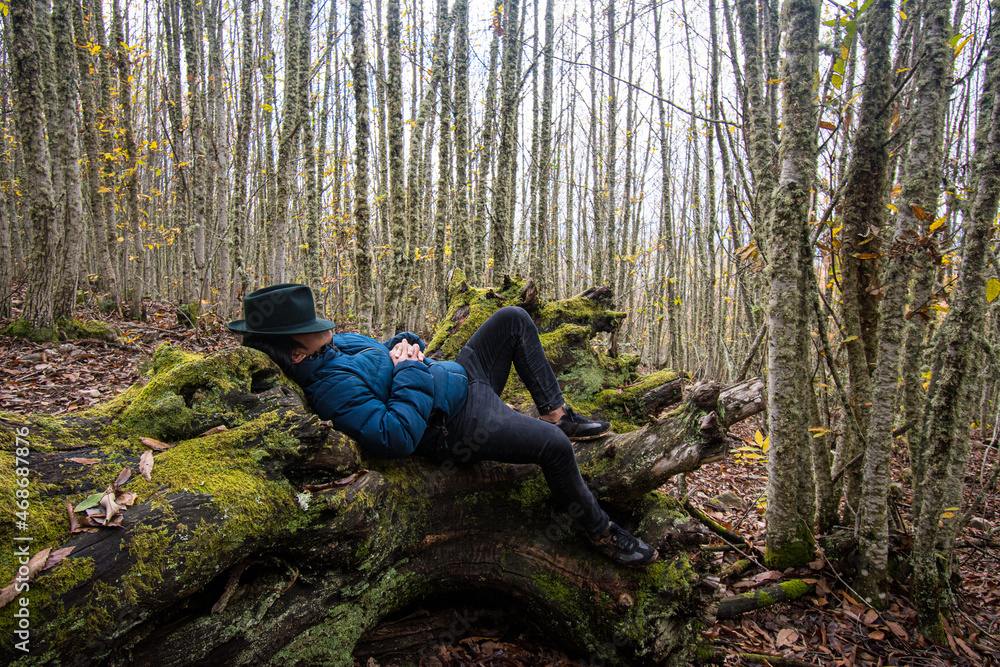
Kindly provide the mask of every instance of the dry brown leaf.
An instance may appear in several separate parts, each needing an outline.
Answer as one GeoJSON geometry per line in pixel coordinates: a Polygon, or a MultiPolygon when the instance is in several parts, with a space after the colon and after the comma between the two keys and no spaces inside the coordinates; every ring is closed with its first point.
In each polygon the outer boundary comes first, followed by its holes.
{"type": "Polygon", "coordinates": [[[51,548],[46,548],[33,556],[26,565],[28,571],[26,577],[16,573],[11,583],[0,592],[0,609],[16,597],[19,592],[16,588],[18,584],[32,580],[38,572],[42,570],[51,552],[51,548]]]}
{"type": "Polygon", "coordinates": [[[908,635],[903,627],[899,623],[892,621],[887,621],[886,624],[892,633],[904,641],[908,641],[908,635]]]}
{"type": "Polygon", "coordinates": [[[137,496],[136,492],[126,491],[119,491],[116,497],[116,503],[120,506],[132,506],[134,503],[137,496]]]}
{"type": "Polygon", "coordinates": [[[68,501],[65,502],[69,518],[70,528],[70,534],[80,532],[80,526],[76,516],[76,514],[73,510],[72,504],[68,501]]]}
{"type": "Polygon", "coordinates": [[[42,570],[47,570],[55,566],[69,555],[75,549],[75,545],[74,546],[66,547],[56,550],[51,553],[46,561],[42,570]]]}
{"type": "Polygon", "coordinates": [[[779,631],[779,632],[775,641],[775,648],[781,648],[784,646],[791,646],[799,640],[799,635],[797,631],[791,628],[786,628],[779,631]]]}
{"type": "Polygon", "coordinates": [[[227,430],[227,427],[224,425],[218,425],[220,426],[213,427],[201,433],[198,437],[202,437],[207,436],[227,430]]]}
{"type": "Polygon", "coordinates": [[[175,446],[175,444],[169,443],[165,443],[155,439],[146,437],[139,437],[140,441],[146,446],[153,450],[160,451],[164,451],[175,446]]]}
{"type": "Polygon", "coordinates": [[[971,648],[961,637],[956,635],[954,640],[972,660],[976,664],[980,663],[982,657],[971,648]]]}
{"type": "Polygon", "coordinates": [[[101,462],[100,459],[73,457],[66,460],[84,465],[92,465],[101,462]]]}
{"type": "Polygon", "coordinates": [[[130,478],[132,473],[131,469],[126,467],[121,470],[118,475],[114,483],[113,487],[120,487],[126,483],[130,478]]]}
{"type": "Polygon", "coordinates": [[[885,638],[885,633],[880,630],[875,630],[870,632],[868,636],[869,638],[874,640],[879,641],[885,638]]]}
{"type": "Polygon", "coordinates": [[[140,456],[138,468],[140,473],[147,481],[151,481],[151,476],[150,474],[154,464],[153,455],[152,451],[146,451],[140,456]]]}
{"type": "Polygon", "coordinates": [[[871,609],[866,612],[862,619],[865,624],[870,626],[875,624],[879,619],[879,615],[877,611],[871,609]]]}
{"type": "Polygon", "coordinates": [[[99,503],[105,510],[104,522],[106,523],[120,511],[115,499],[115,491],[110,485],[106,490],[99,503]]]}

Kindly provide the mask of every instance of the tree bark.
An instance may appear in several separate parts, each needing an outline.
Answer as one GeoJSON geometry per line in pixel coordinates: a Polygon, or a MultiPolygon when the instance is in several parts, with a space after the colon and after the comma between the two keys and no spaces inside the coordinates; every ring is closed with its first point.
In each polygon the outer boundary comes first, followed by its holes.
{"type": "Polygon", "coordinates": [[[349,7],[349,20],[352,43],[352,69],[355,110],[355,181],[354,186],[355,262],[357,273],[357,307],[359,327],[362,333],[371,333],[373,324],[372,316],[374,297],[371,245],[372,238],[368,197],[368,165],[370,130],[369,126],[367,57],[365,47],[362,0],[351,0],[349,7]]]}
{"type": "MultiPolygon", "coordinates": [[[[656,489],[672,475],[722,458],[728,445],[718,385],[699,384],[674,411],[630,432],[576,445],[585,479],[616,518],[661,549],[661,562],[640,572],[612,566],[572,529],[572,518],[549,507],[546,483],[535,466],[487,463],[453,469],[418,458],[388,462],[364,457],[355,444],[305,409],[300,391],[262,354],[246,348],[227,349],[202,359],[164,344],[155,353],[150,374],[111,402],[68,418],[1,414],[0,453],[29,457],[32,500],[33,554],[45,547],[74,547],[68,557],[30,582],[31,652],[22,662],[43,654],[69,665],[216,664],[351,664],[355,647],[379,636],[380,622],[427,599],[466,593],[497,596],[515,603],[532,625],[583,652],[618,663],[684,664],[693,653],[697,627],[691,621],[709,602],[699,583],[708,572],[695,554],[710,535],[675,501],[656,489]],[[134,468],[145,449],[139,436],[176,446],[155,453],[149,482],[137,474],[118,485],[137,496],[118,527],[71,534],[66,507],[106,488],[123,467],[134,468]]],[[[560,329],[612,326],[621,320],[606,308],[609,290],[594,290],[567,301],[524,304],[539,311],[559,310],[591,325],[564,324],[543,337],[553,358],[587,346],[567,345],[560,329]]],[[[461,281],[452,290],[488,310],[528,294],[522,283],[512,282],[505,293],[461,288],[461,281]]],[[[743,414],[760,397],[732,395],[724,414],[743,414]]],[[[18,565],[11,549],[0,556],[0,576],[12,576],[18,565]]],[[[457,346],[467,331],[442,327],[441,336],[457,346]]],[[[15,475],[0,479],[4,497],[14,498],[15,475]]],[[[16,526],[6,522],[0,536],[10,541],[16,526]]],[[[0,650],[7,659],[19,657],[8,642],[0,650]]],[[[453,305],[450,322],[463,307],[453,305]]],[[[9,632],[10,614],[0,629],[9,632]]]]}
{"type": "Polygon", "coordinates": [[[33,234],[30,272],[22,316],[41,338],[55,338],[55,325],[51,295],[55,271],[56,239],[55,207],[41,83],[42,74],[39,62],[34,7],[31,0],[17,0],[10,3],[12,30],[11,54],[12,68],[12,82],[16,90],[17,130],[24,162],[24,179],[21,186],[24,193],[33,234]]]}
{"type": "Polygon", "coordinates": [[[914,580],[920,630],[924,635],[936,641],[946,640],[941,613],[948,603],[941,589],[950,574],[955,539],[963,513],[956,509],[961,505],[965,471],[969,455],[969,427],[971,407],[979,393],[983,377],[979,369],[983,355],[983,337],[988,308],[986,301],[986,261],[1000,194],[1000,61],[996,56],[1000,32],[1000,2],[991,2],[992,17],[989,34],[990,54],[980,106],[980,119],[985,107],[991,111],[991,122],[977,131],[974,161],[977,186],[972,215],[965,220],[964,248],[957,288],[951,301],[952,309],[938,334],[930,385],[924,407],[924,421],[918,444],[923,463],[921,476],[913,480],[922,487],[921,506],[914,508],[914,580]]]}
{"type": "Polygon", "coordinates": [[[802,511],[813,503],[801,487],[803,478],[813,479],[811,465],[803,465],[811,444],[805,407],[812,387],[805,365],[803,337],[808,341],[810,316],[806,296],[812,292],[803,289],[804,280],[816,280],[812,275],[803,275],[803,254],[809,251],[807,242],[811,192],[816,172],[816,111],[811,101],[813,81],[817,70],[817,48],[820,11],[819,2],[814,0],[793,0],[788,4],[786,56],[782,79],[784,104],[781,155],[781,178],[774,194],[774,214],[769,245],[770,293],[768,305],[768,421],[770,444],[768,459],[766,564],[777,569],[806,564],[813,556],[813,516],[802,511]]]}

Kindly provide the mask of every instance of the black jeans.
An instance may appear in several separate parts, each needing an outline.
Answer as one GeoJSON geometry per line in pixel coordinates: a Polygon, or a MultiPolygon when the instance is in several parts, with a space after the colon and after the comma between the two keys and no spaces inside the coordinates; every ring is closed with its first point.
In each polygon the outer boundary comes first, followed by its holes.
{"type": "Polygon", "coordinates": [[[443,439],[430,432],[423,439],[416,452],[441,462],[470,463],[484,460],[518,464],[533,463],[541,466],[548,485],[558,503],[573,516],[586,532],[595,533],[604,530],[609,520],[580,475],[571,440],[553,424],[515,412],[499,397],[506,384],[512,365],[528,389],[540,413],[545,414],[564,405],[557,379],[544,354],[535,325],[526,311],[518,307],[505,307],[493,314],[473,335],[457,356],[456,361],[466,369],[469,383],[467,400],[463,408],[446,426],[447,434],[443,439]]]}

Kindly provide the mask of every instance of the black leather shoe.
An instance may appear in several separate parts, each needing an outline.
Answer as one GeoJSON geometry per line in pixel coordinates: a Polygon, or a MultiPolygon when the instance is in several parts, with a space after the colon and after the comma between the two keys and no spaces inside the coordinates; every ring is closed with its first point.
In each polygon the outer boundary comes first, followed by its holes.
{"type": "Polygon", "coordinates": [[[570,439],[575,441],[595,439],[608,433],[611,429],[611,424],[607,422],[593,419],[579,415],[568,406],[564,406],[565,413],[556,424],[570,439]]]}
{"type": "Polygon", "coordinates": [[[602,534],[588,534],[589,538],[597,550],[616,562],[633,567],[642,567],[654,563],[658,557],[658,551],[627,532],[614,522],[610,522],[608,526],[602,534]]]}

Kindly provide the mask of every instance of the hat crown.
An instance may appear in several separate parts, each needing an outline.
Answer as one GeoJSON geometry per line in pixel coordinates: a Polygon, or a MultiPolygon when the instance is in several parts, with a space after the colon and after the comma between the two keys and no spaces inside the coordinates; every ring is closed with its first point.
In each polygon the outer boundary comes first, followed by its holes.
{"type": "Polygon", "coordinates": [[[311,289],[306,285],[291,283],[283,283],[262,288],[247,295],[244,299],[244,320],[230,323],[229,328],[234,331],[245,333],[276,334],[287,334],[304,333],[332,329],[334,325],[330,321],[316,317],[314,297],[311,289]]]}

